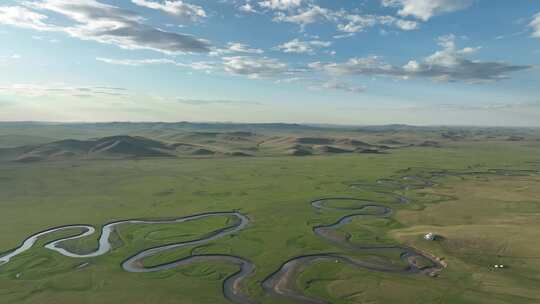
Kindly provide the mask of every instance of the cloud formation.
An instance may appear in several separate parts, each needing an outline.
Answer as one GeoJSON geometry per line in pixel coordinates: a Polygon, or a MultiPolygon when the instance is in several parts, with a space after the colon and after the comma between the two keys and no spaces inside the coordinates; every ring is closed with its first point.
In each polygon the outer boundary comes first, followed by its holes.
{"type": "Polygon", "coordinates": [[[243,12],[246,13],[257,13],[257,11],[251,3],[247,2],[242,5],[238,6],[238,9],[243,12]]]}
{"type": "Polygon", "coordinates": [[[251,49],[248,45],[236,42],[231,42],[227,44],[228,50],[229,50],[233,52],[244,53],[260,54],[264,53],[264,51],[260,49],[252,48],[251,49]]]}
{"type": "Polygon", "coordinates": [[[5,7],[0,7],[0,24],[8,25],[23,28],[36,30],[41,31],[52,31],[56,30],[56,27],[52,25],[46,23],[48,16],[32,11],[25,7],[19,6],[9,6],[5,7]]]}
{"type": "Polygon", "coordinates": [[[114,59],[101,57],[97,57],[96,60],[102,62],[115,65],[134,66],[152,65],[159,64],[177,64],[174,60],[162,58],[158,59],[114,59]]]}
{"type": "Polygon", "coordinates": [[[422,20],[427,21],[434,16],[457,11],[465,9],[469,7],[473,4],[474,0],[382,0],[382,5],[386,7],[395,7],[400,8],[398,12],[399,16],[412,16],[422,20]]]}
{"type": "Polygon", "coordinates": [[[307,1],[303,0],[266,0],[264,1],[259,1],[259,5],[264,8],[267,8],[275,10],[289,10],[300,6],[305,2],[307,1]]]}
{"type": "Polygon", "coordinates": [[[271,78],[294,73],[289,68],[287,64],[273,58],[254,56],[224,56],[221,63],[210,61],[196,61],[185,63],[166,58],[125,59],[118,59],[101,57],[97,57],[96,60],[107,64],[134,67],[157,65],[168,65],[192,69],[209,73],[212,71],[220,71],[235,75],[246,76],[251,79],[266,78],[271,78]]]}
{"type": "Polygon", "coordinates": [[[303,8],[297,12],[291,13],[278,12],[273,19],[274,21],[279,22],[283,22],[294,23],[299,25],[303,27],[310,24],[322,21],[328,21],[335,20],[335,16],[334,12],[328,9],[316,5],[312,5],[306,8],[303,8]]]}
{"type": "Polygon", "coordinates": [[[332,75],[390,76],[402,78],[406,79],[415,77],[422,78],[428,78],[440,82],[455,82],[478,83],[492,82],[509,78],[508,74],[514,72],[532,68],[532,66],[513,65],[502,62],[483,62],[466,58],[465,56],[472,54],[480,48],[468,48],[458,49],[455,44],[455,35],[447,35],[439,38],[439,44],[442,49],[427,57],[421,61],[411,60],[403,66],[395,66],[387,63],[377,56],[371,56],[359,58],[353,58],[343,63],[327,63],[315,62],[310,64],[310,68],[327,72],[332,75]]]}
{"type": "Polygon", "coordinates": [[[225,71],[231,74],[238,75],[243,75],[253,79],[260,78],[269,78],[278,76],[288,72],[288,65],[276,59],[264,57],[246,56],[234,56],[230,57],[223,57],[223,66],[225,71]]]}
{"type": "Polygon", "coordinates": [[[195,21],[207,17],[205,10],[200,6],[192,4],[186,3],[183,1],[178,0],[176,1],[165,0],[163,3],[159,2],[144,0],[132,0],[132,3],[144,7],[157,10],[160,10],[166,13],[195,21]]]}
{"type": "Polygon", "coordinates": [[[336,30],[350,34],[361,32],[368,28],[379,26],[386,26],[395,28],[406,31],[415,30],[419,28],[418,22],[399,18],[392,16],[385,15],[359,14],[353,13],[343,10],[336,11],[312,4],[295,10],[290,10],[286,12],[277,12],[273,19],[276,22],[285,22],[297,24],[303,29],[310,24],[321,22],[330,22],[336,24],[336,30]]]}
{"type": "Polygon", "coordinates": [[[210,72],[212,70],[216,68],[216,63],[209,61],[195,61],[187,63],[178,62],[174,60],[165,58],[157,58],[135,59],[115,59],[111,58],[97,57],[96,60],[107,64],[127,66],[135,67],[153,65],[157,65],[168,64],[173,65],[178,67],[189,68],[194,70],[210,72]]]}
{"type": "Polygon", "coordinates": [[[536,38],[540,38],[540,12],[534,16],[533,19],[529,24],[533,31],[532,36],[536,38]]]}
{"type": "MultiPolygon", "coordinates": [[[[322,1],[308,0],[220,0],[207,6],[214,12],[209,14],[193,0],[130,0],[123,3],[107,0],[19,0],[17,5],[0,6],[0,24],[39,31],[34,39],[41,40],[50,35],[57,39],[63,33],[78,39],[114,45],[129,50],[152,50],[169,55],[199,53],[209,56],[202,59],[196,54],[180,59],[170,56],[149,56],[143,52],[135,52],[131,55],[111,55],[106,47],[100,48],[103,54],[90,56],[99,62],[114,65],[135,67],[157,65],[174,66],[215,73],[247,76],[249,78],[270,78],[277,82],[298,82],[306,87],[359,93],[365,88],[348,84],[354,78],[345,76],[383,76],[397,79],[420,78],[441,82],[453,82],[476,83],[493,82],[508,78],[511,73],[532,68],[527,65],[513,65],[505,62],[481,61],[473,58],[480,48],[471,47],[457,48],[454,35],[442,37],[438,41],[440,49],[428,56],[409,59],[402,50],[394,50],[395,44],[406,45],[410,34],[399,32],[417,30],[428,25],[423,23],[438,15],[465,9],[477,0],[378,0],[380,11],[373,10],[370,14],[363,14],[364,10],[372,9],[349,3],[338,9],[333,6],[323,6],[322,1]],[[217,11],[224,3],[230,3],[235,9],[258,14],[254,16],[235,14],[234,25],[248,26],[264,17],[264,24],[254,23],[268,33],[268,37],[255,37],[248,32],[230,32],[216,38],[221,43],[212,47],[208,41],[177,32],[186,25],[175,24],[160,12],[194,21],[212,17],[227,18],[228,11],[217,11]],[[398,42],[378,36],[373,46],[388,58],[401,57],[389,63],[382,56],[350,55],[355,49],[368,53],[371,46],[367,40],[333,41],[372,29],[377,29],[383,34],[391,32],[398,42]],[[289,24],[272,25],[280,29],[291,28],[280,33],[267,32],[268,19],[289,24]],[[312,28],[304,28],[313,23],[324,23],[312,28]],[[286,57],[276,51],[295,55],[286,57]],[[303,32],[293,31],[298,25],[303,32]],[[290,37],[291,33],[296,33],[296,40],[290,37]],[[385,15],[392,10],[394,15],[385,15]],[[301,55],[321,55],[311,57],[301,55]],[[307,65],[308,61],[318,61],[307,65]]],[[[194,24],[200,27],[193,32],[205,32],[217,36],[211,27],[216,26],[222,31],[222,20],[213,24],[209,22],[194,24]]],[[[540,38],[540,12],[526,22],[532,31],[532,36],[540,38]]],[[[0,60],[0,64],[13,61],[6,53],[0,60]]],[[[413,36],[432,35],[432,30],[413,36]]],[[[373,39],[372,35],[364,35],[365,39],[373,39]]],[[[526,35],[530,29],[523,29],[522,34],[526,35]]]]}
{"type": "Polygon", "coordinates": [[[211,48],[209,42],[190,35],[165,31],[145,24],[145,18],[131,11],[94,0],[83,0],[75,2],[66,0],[43,0],[27,2],[27,6],[42,12],[53,12],[61,15],[75,23],[66,26],[47,23],[47,16],[22,6],[0,7],[0,24],[4,24],[41,31],[51,31],[64,32],[73,37],[83,40],[90,40],[108,44],[113,44],[125,49],[148,49],[170,54],[187,53],[204,53],[209,52],[211,48]]]}
{"type": "Polygon", "coordinates": [[[311,41],[300,41],[299,39],[295,39],[288,42],[282,44],[276,47],[277,50],[280,50],[286,53],[309,54],[314,54],[316,49],[329,47],[332,43],[328,41],[313,40],[311,41]]]}
{"type": "Polygon", "coordinates": [[[355,33],[364,31],[366,28],[370,28],[379,25],[392,26],[405,31],[415,30],[419,28],[419,24],[417,22],[398,18],[391,16],[363,15],[350,14],[340,14],[341,21],[338,25],[338,29],[343,32],[350,33],[355,33]]]}
{"type": "Polygon", "coordinates": [[[225,47],[221,48],[215,48],[208,54],[211,56],[220,56],[234,54],[263,54],[264,50],[257,48],[250,47],[249,45],[243,43],[237,42],[229,42],[225,47]]]}
{"type": "Polygon", "coordinates": [[[226,49],[222,49],[221,52],[224,53],[240,53],[257,54],[261,54],[265,52],[262,49],[252,48],[246,44],[241,43],[237,42],[229,42],[227,45],[226,49]]]}

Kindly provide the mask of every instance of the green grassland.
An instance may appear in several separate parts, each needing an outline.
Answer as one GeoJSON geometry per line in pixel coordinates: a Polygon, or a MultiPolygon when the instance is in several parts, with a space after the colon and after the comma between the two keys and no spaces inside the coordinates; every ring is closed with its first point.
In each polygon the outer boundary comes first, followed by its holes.
{"type": "MultiPolygon", "coordinates": [[[[537,240],[540,229],[540,176],[472,175],[439,177],[433,187],[404,190],[387,185],[378,185],[376,190],[349,186],[355,183],[373,184],[380,178],[397,178],[406,174],[419,175],[438,170],[481,171],[497,168],[539,169],[540,142],[535,139],[520,141],[484,139],[445,142],[443,147],[411,147],[386,154],[354,154],[299,157],[285,156],[208,158],[154,158],[103,160],[71,160],[24,163],[8,161],[0,162],[0,251],[9,250],[33,233],[52,227],[69,224],[87,224],[99,227],[114,220],[172,218],[213,211],[238,211],[250,218],[250,225],[240,232],[201,246],[186,248],[156,256],[145,261],[145,265],[155,265],[195,254],[229,254],[246,258],[256,265],[256,273],[243,282],[243,288],[261,303],[289,303],[285,300],[268,297],[259,284],[284,262],[297,255],[344,251],[313,234],[312,226],[332,223],[349,212],[337,210],[318,212],[309,203],[318,198],[343,196],[374,200],[393,207],[395,213],[389,218],[357,218],[335,232],[349,235],[353,244],[405,244],[443,258],[448,265],[438,277],[374,272],[340,263],[321,262],[313,264],[299,275],[296,285],[308,295],[338,303],[540,303],[540,244],[537,240]],[[410,204],[395,204],[392,197],[378,192],[391,192],[412,198],[410,204]],[[421,236],[430,230],[443,237],[435,242],[424,241],[421,236]],[[506,264],[507,268],[494,271],[492,264],[506,264]]],[[[0,303],[230,303],[222,295],[222,280],[239,269],[229,264],[201,263],[162,272],[143,274],[127,273],[119,266],[123,260],[145,248],[198,238],[230,224],[233,220],[225,216],[178,224],[122,226],[112,235],[114,250],[103,256],[85,259],[70,259],[41,247],[51,240],[80,232],[75,230],[47,236],[33,248],[0,267],[0,303]]],[[[83,253],[97,247],[97,234],[86,239],[65,243],[67,247],[83,253]]],[[[398,255],[367,252],[354,254],[360,258],[375,261],[381,259],[402,263],[398,255]]],[[[30,134],[33,144],[41,136],[48,138],[53,136],[51,131],[44,134],[30,134]]],[[[381,135],[369,134],[371,140],[381,135]]]]}

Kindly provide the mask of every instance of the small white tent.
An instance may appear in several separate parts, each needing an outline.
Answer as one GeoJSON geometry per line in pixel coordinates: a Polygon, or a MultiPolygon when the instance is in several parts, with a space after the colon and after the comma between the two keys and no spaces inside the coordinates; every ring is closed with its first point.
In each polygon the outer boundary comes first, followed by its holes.
{"type": "Polygon", "coordinates": [[[426,240],[431,241],[435,240],[436,236],[434,233],[430,232],[428,233],[424,236],[425,241],[426,240]]]}

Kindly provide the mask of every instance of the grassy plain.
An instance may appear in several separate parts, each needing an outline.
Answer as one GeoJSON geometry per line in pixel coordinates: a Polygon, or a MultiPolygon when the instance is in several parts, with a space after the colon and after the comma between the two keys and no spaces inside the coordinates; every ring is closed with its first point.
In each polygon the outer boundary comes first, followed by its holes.
{"type": "MultiPolygon", "coordinates": [[[[347,186],[356,182],[374,183],[377,179],[399,177],[408,168],[419,170],[485,170],[495,168],[538,168],[540,145],[537,141],[513,142],[487,140],[450,143],[441,148],[418,147],[396,150],[389,154],[357,154],[299,157],[266,157],[198,159],[161,159],[66,161],[29,163],[0,162],[0,251],[16,247],[27,236],[50,227],[69,224],[90,224],[98,227],[110,221],[137,218],[171,218],[212,211],[238,211],[249,216],[251,223],[248,228],[236,234],[196,248],[189,248],[155,257],[146,263],[153,264],[173,260],[194,253],[227,253],[247,258],[256,264],[256,274],[245,281],[244,289],[263,303],[287,303],[282,299],[266,297],[259,283],[287,260],[297,255],[342,251],[313,234],[312,226],[331,223],[348,212],[336,211],[317,212],[308,202],[321,197],[345,196],[378,199],[377,194],[347,186]]],[[[332,263],[317,263],[298,276],[298,286],[309,294],[338,303],[540,303],[540,244],[536,241],[540,226],[540,177],[476,176],[438,178],[436,187],[398,192],[412,198],[412,203],[398,205],[383,197],[378,197],[397,212],[389,219],[356,220],[340,229],[343,233],[350,232],[352,242],[407,244],[444,258],[448,265],[439,277],[379,273],[332,263]],[[431,243],[423,241],[421,235],[431,230],[445,237],[440,241],[431,243]],[[497,262],[509,266],[497,272],[490,267],[497,262]]],[[[204,235],[227,224],[225,217],[173,225],[121,227],[114,236],[118,245],[111,253],[97,258],[77,260],[66,258],[38,246],[0,267],[0,303],[230,303],[222,296],[222,280],[238,269],[234,266],[216,263],[202,263],[163,272],[147,274],[125,273],[119,265],[127,257],[145,248],[204,235]]],[[[96,246],[95,236],[70,245],[84,251],[96,246]]],[[[59,237],[54,235],[40,241],[39,246],[59,237]]],[[[377,254],[366,253],[364,258],[377,259],[377,254]]],[[[399,257],[386,257],[399,263],[399,257]]]]}

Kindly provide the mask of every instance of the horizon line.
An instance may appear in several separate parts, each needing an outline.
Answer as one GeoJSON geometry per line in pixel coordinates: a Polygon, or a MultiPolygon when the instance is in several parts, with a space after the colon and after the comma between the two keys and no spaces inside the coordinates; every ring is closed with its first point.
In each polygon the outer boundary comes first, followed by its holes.
{"type": "Polygon", "coordinates": [[[453,125],[443,124],[414,124],[398,123],[376,124],[350,124],[328,123],[285,122],[245,122],[223,121],[138,121],[132,121],[128,120],[120,121],[52,121],[30,120],[24,120],[4,121],[0,120],[0,124],[25,124],[57,124],[61,125],[90,124],[163,124],[206,124],[253,125],[293,125],[309,127],[337,127],[341,128],[362,127],[388,127],[393,126],[424,128],[435,127],[460,128],[509,128],[532,129],[536,129],[540,128],[540,125],[534,126],[504,125],[463,125],[457,124],[453,125]]]}

